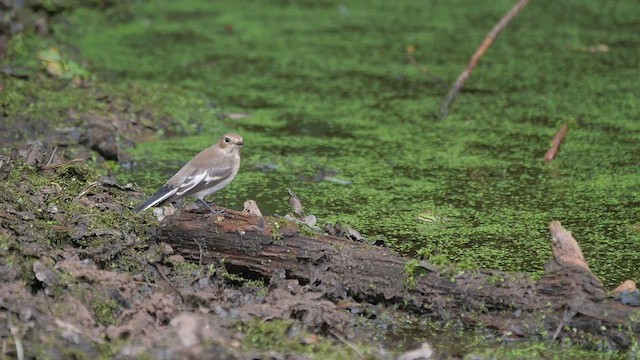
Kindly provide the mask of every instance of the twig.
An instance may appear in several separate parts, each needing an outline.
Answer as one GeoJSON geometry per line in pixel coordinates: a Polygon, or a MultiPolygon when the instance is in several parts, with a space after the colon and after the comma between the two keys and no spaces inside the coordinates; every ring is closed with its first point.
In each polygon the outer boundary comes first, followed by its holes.
{"type": "Polygon", "coordinates": [[[134,281],[135,284],[148,286],[152,287],[159,288],[159,285],[148,282],[140,281],[134,281]]]}
{"type": "Polygon", "coordinates": [[[443,101],[440,108],[440,116],[445,118],[449,111],[449,107],[454,100],[475,67],[481,58],[486,52],[498,35],[527,4],[530,0],[519,0],[513,7],[494,27],[485,38],[480,47],[476,51],[472,57],[466,69],[461,73],[456,81],[443,101]]]}
{"type": "Polygon", "coordinates": [[[20,328],[12,323],[12,318],[10,313],[8,319],[10,333],[11,333],[14,339],[14,342],[16,350],[16,355],[18,360],[24,360],[24,350],[22,342],[22,337],[20,333],[20,328]]]}
{"type": "Polygon", "coordinates": [[[569,307],[565,307],[565,312],[554,333],[552,338],[552,342],[554,342],[556,340],[560,333],[562,328],[564,325],[564,317],[568,314],[569,310],[569,307]]]}
{"type": "Polygon", "coordinates": [[[577,313],[578,312],[574,310],[568,305],[566,305],[564,314],[561,320],[556,329],[552,338],[552,342],[556,340],[565,324],[569,322],[574,318],[577,313]]]}
{"type": "Polygon", "coordinates": [[[55,164],[54,164],[43,166],[39,169],[42,170],[48,170],[63,166],[73,163],[78,162],[84,161],[82,159],[78,158],[64,162],[55,164]]]}
{"type": "Polygon", "coordinates": [[[163,274],[159,267],[155,264],[151,264],[156,270],[161,277],[168,285],[180,298],[183,303],[184,303],[184,298],[182,294],[169,280],[166,276],[167,275],[163,274]]]}
{"type": "Polygon", "coordinates": [[[424,75],[427,75],[428,72],[425,66],[417,61],[413,55],[414,50],[415,52],[415,47],[413,46],[407,46],[406,51],[408,60],[424,75]]]}
{"type": "Polygon", "coordinates": [[[76,201],[86,194],[91,188],[99,184],[97,183],[99,182],[93,182],[89,184],[88,187],[87,187],[78,194],[75,199],[76,201]]]}
{"type": "Polygon", "coordinates": [[[46,165],[44,166],[50,166],[51,162],[53,161],[54,157],[57,152],[58,146],[55,146],[48,160],[46,165]]]}
{"type": "Polygon", "coordinates": [[[566,137],[569,129],[568,124],[565,122],[554,136],[552,140],[552,145],[546,153],[543,159],[548,162],[554,159],[560,149],[562,143],[566,137]]]}
{"type": "Polygon", "coordinates": [[[352,349],[360,359],[364,359],[364,355],[354,344],[347,340],[336,331],[330,329],[329,328],[328,333],[334,337],[345,345],[352,349]]]}

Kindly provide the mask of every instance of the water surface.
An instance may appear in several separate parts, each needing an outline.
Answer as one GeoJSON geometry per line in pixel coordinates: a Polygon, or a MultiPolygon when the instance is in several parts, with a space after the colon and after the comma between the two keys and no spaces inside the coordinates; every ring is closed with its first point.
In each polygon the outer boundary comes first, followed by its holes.
{"type": "Polygon", "coordinates": [[[216,196],[219,203],[239,210],[246,199],[255,199],[265,214],[289,212],[286,189],[293,189],[303,201],[306,211],[317,215],[322,223],[340,222],[355,227],[370,239],[380,239],[408,254],[457,263],[540,274],[551,254],[547,224],[558,219],[576,235],[593,270],[610,287],[628,278],[638,279],[640,178],[639,78],[640,9],[634,1],[533,1],[500,36],[478,66],[446,120],[438,120],[436,112],[441,99],[493,24],[508,10],[514,1],[407,1],[403,2],[297,1],[236,2],[232,1],[157,1],[135,2],[127,16],[110,16],[80,9],[56,29],[59,37],[77,46],[96,74],[126,91],[131,85],[172,100],[166,114],[195,125],[183,136],[142,143],[133,151],[138,167],[120,175],[152,192],[192,156],[229,130],[243,134],[245,141],[241,171],[235,181],[216,196]],[[566,120],[572,127],[556,161],[547,165],[541,160],[554,134],[566,120]],[[427,70],[426,74],[407,59],[407,46],[416,47],[412,54],[427,70]],[[247,117],[233,120],[223,117],[228,113],[247,113],[247,117]]]}

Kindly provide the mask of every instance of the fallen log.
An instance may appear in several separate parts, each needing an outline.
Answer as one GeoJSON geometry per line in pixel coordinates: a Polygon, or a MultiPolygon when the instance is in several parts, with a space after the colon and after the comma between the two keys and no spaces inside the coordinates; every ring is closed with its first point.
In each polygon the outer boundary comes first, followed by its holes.
{"type": "Polygon", "coordinates": [[[530,279],[526,274],[483,269],[461,273],[439,268],[427,262],[403,257],[386,248],[326,235],[303,235],[298,225],[277,218],[252,216],[244,213],[227,210],[226,216],[214,217],[182,212],[167,217],[160,226],[156,240],[170,244],[176,253],[189,260],[204,263],[215,263],[223,259],[227,271],[245,276],[269,279],[275,275],[284,273],[287,279],[296,279],[326,294],[327,298],[334,301],[349,299],[376,304],[396,305],[406,311],[440,320],[457,320],[469,326],[488,326],[499,330],[502,336],[553,339],[566,337],[600,345],[604,342],[615,347],[627,347],[640,331],[640,324],[632,318],[635,308],[617,302],[605,291],[601,282],[589,269],[573,236],[556,221],[550,225],[554,258],[547,264],[545,276],[537,281],[530,279]]]}

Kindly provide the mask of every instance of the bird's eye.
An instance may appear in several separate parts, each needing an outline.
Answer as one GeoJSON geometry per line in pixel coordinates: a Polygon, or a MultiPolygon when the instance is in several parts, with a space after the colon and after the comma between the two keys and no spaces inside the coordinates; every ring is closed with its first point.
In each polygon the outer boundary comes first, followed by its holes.
{"type": "Polygon", "coordinates": [[[227,143],[231,142],[230,141],[230,138],[229,137],[225,137],[224,141],[227,143]]]}

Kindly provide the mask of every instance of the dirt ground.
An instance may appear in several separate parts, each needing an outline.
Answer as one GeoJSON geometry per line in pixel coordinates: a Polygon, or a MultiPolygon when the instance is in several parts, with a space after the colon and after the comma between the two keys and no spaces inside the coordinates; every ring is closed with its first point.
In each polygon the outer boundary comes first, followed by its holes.
{"type": "MultiPolygon", "coordinates": [[[[76,142],[57,146],[50,142],[47,147],[38,142],[25,145],[0,158],[0,329],[4,356],[11,358],[42,358],[57,359],[99,357],[173,359],[178,358],[259,359],[350,358],[395,358],[393,352],[372,341],[403,315],[385,307],[353,302],[340,304],[326,300],[325,295],[280,274],[271,279],[245,279],[226,270],[223,259],[213,264],[196,264],[187,262],[168,245],[152,241],[159,223],[150,212],[140,215],[131,214],[130,209],[145,197],[131,184],[119,184],[90,168],[78,154],[87,154],[96,144],[78,137],[76,142]]],[[[113,153],[125,154],[113,140],[122,138],[112,132],[110,136],[101,136],[104,147],[116,149],[113,153]]]]}

